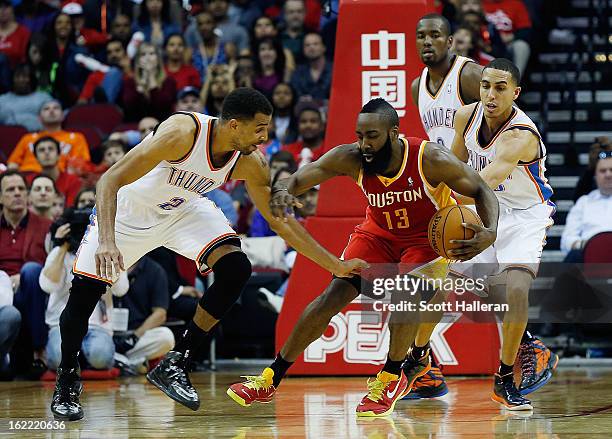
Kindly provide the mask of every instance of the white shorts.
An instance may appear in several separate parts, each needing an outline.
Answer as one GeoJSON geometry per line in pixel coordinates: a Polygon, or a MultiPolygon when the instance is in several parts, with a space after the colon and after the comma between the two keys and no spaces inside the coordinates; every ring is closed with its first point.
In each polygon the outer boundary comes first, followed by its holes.
{"type": "Polygon", "coordinates": [[[536,278],[543,249],[546,243],[546,231],[553,223],[552,216],[555,211],[554,204],[539,204],[523,210],[513,209],[500,205],[500,212],[496,242],[475,257],[468,261],[459,261],[451,263],[450,271],[455,274],[474,278],[478,277],[495,275],[513,267],[527,270],[536,278]]]}
{"type": "MultiPolygon", "coordinates": [[[[162,213],[151,207],[140,204],[120,194],[118,198],[115,225],[115,236],[116,244],[123,257],[124,265],[126,269],[138,261],[142,256],[158,247],[165,247],[190,259],[194,260],[203,273],[210,271],[205,262],[210,252],[223,243],[230,241],[240,244],[239,238],[222,212],[213,202],[206,198],[201,198],[193,201],[179,210],[168,213],[162,213]]],[[[78,250],[76,259],[73,266],[73,273],[109,282],[96,274],[95,253],[98,247],[98,223],[94,208],[90,223],[78,250]]],[[[118,273],[113,273],[112,284],[118,279],[118,273]]]]}

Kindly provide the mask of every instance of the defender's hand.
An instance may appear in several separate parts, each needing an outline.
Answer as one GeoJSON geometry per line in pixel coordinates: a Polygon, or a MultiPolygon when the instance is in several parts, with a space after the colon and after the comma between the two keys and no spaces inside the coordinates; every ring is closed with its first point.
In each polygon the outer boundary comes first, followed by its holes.
{"type": "Polygon", "coordinates": [[[449,250],[448,252],[454,259],[463,260],[463,261],[471,259],[493,244],[496,238],[496,231],[491,230],[477,224],[463,223],[463,227],[473,230],[475,234],[470,240],[451,240],[450,243],[460,245],[460,247],[455,249],[449,250]]]}
{"type": "Polygon", "coordinates": [[[270,208],[273,215],[276,219],[286,220],[290,216],[294,216],[294,208],[298,208],[303,207],[302,203],[294,196],[290,194],[286,189],[274,191],[271,195],[270,208]]]}
{"type": "Polygon", "coordinates": [[[360,259],[351,259],[346,261],[340,260],[338,266],[333,270],[332,274],[338,277],[351,277],[355,275],[360,275],[361,271],[370,267],[368,263],[360,259]]]}
{"type": "Polygon", "coordinates": [[[113,276],[113,269],[116,274],[125,269],[122,255],[114,242],[112,243],[100,243],[95,255],[96,271],[97,275],[105,279],[111,280],[113,276]]]}

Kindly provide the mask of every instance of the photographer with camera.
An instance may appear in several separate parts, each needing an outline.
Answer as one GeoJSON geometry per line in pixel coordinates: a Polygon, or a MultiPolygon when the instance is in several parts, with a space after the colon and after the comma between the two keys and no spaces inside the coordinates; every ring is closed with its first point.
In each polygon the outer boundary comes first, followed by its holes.
{"type": "MultiPolygon", "coordinates": [[[[39,279],[41,288],[50,295],[45,317],[45,321],[49,327],[48,341],[46,346],[48,365],[50,369],[56,370],[61,360],[61,352],[60,315],[68,300],[70,287],[73,276],[72,269],[80,242],[86,231],[92,211],[91,207],[66,209],[62,216],[51,228],[54,247],[47,258],[39,279]]],[[[122,273],[119,281],[102,296],[89,320],[88,332],[83,341],[81,350],[87,365],[94,369],[108,369],[113,366],[115,349],[112,337],[113,333],[111,321],[112,301],[111,295],[122,296],[127,293],[129,286],[126,273],[122,273]]]]}

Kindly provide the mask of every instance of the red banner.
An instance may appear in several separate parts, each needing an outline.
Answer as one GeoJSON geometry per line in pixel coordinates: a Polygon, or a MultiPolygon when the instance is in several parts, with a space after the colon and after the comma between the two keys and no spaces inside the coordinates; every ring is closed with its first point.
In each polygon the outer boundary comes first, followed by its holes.
{"type": "MultiPolygon", "coordinates": [[[[433,11],[431,0],[346,0],[340,4],[331,98],[325,144],[330,147],[356,141],[355,130],[357,114],[365,102],[380,96],[392,104],[400,116],[400,132],[407,136],[426,137],[416,107],[412,102],[410,86],[412,79],[419,75],[423,67],[417,56],[415,44],[415,30],[418,18],[433,11]]],[[[333,318],[324,335],[309,346],[305,353],[290,370],[291,374],[342,375],[374,374],[385,361],[388,345],[388,329],[383,314],[361,312],[359,303],[352,303],[333,318]]],[[[462,324],[458,323],[439,324],[432,340],[432,347],[440,362],[446,365],[445,373],[468,374],[490,373],[494,371],[499,357],[499,337],[496,325],[462,324]]],[[[305,228],[327,249],[340,255],[355,225],[362,221],[366,205],[365,198],[354,182],[347,178],[337,178],[322,185],[319,197],[317,216],[309,219],[305,228]]],[[[324,290],[331,279],[330,274],[302,256],[298,256],[291,275],[288,289],[276,328],[276,346],[279,351],[306,305],[324,290]]]]}

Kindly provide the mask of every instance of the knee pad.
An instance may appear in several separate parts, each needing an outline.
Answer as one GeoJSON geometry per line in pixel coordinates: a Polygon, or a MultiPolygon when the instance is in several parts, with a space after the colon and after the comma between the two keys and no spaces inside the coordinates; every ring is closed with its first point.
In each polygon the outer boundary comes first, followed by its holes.
{"type": "Polygon", "coordinates": [[[250,262],[246,255],[242,252],[233,252],[225,255],[218,260],[212,268],[214,275],[214,282],[210,289],[206,291],[199,303],[201,307],[217,320],[220,320],[223,316],[239,298],[244,288],[252,273],[252,267],[250,262]]]}

